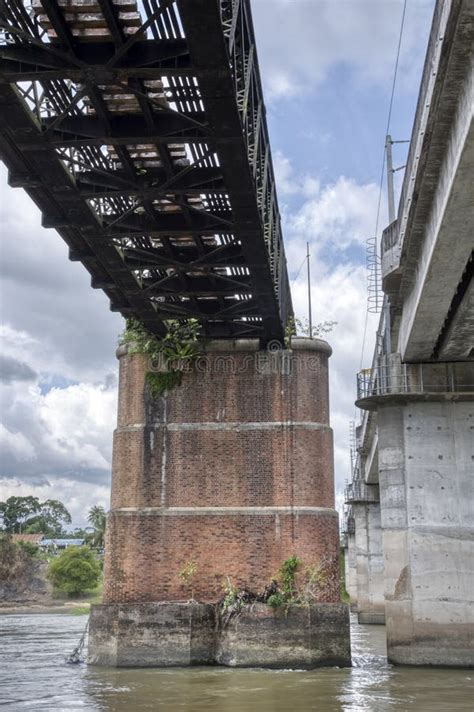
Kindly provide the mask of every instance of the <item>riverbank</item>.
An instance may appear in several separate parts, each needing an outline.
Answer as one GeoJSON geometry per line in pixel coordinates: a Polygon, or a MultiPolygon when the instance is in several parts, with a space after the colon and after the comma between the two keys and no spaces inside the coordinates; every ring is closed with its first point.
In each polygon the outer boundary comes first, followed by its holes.
{"type": "Polygon", "coordinates": [[[5,615],[54,614],[89,615],[91,603],[97,602],[81,601],[73,600],[75,601],[61,601],[44,604],[31,603],[7,604],[0,604],[0,616],[5,615]]]}

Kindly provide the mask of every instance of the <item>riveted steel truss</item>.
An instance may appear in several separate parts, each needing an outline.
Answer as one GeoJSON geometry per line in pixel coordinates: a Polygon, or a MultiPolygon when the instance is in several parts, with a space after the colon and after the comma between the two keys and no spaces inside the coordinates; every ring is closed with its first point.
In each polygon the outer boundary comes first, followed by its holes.
{"type": "Polygon", "coordinates": [[[24,188],[42,211],[44,227],[56,228],[70,248],[70,259],[82,262],[92,276],[92,286],[106,291],[113,310],[140,318],[151,331],[162,335],[169,319],[199,318],[205,336],[217,338],[252,337],[281,340],[292,309],[249,0],[103,0],[4,0],[0,5],[0,154],[8,167],[10,185],[24,188]]]}

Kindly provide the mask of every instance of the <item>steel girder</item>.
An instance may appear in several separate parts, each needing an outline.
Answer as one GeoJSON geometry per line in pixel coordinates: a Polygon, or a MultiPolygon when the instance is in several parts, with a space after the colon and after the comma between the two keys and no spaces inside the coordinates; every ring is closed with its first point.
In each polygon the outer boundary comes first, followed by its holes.
{"type": "Polygon", "coordinates": [[[92,286],[106,291],[113,310],[140,318],[153,333],[164,334],[167,319],[199,318],[205,336],[221,338],[248,336],[281,340],[292,309],[249,0],[144,0],[140,13],[135,0],[80,0],[73,4],[60,0],[5,0],[0,8],[0,154],[9,169],[9,184],[24,188],[43,212],[43,226],[56,228],[69,246],[71,259],[81,261],[92,276],[92,286]]]}

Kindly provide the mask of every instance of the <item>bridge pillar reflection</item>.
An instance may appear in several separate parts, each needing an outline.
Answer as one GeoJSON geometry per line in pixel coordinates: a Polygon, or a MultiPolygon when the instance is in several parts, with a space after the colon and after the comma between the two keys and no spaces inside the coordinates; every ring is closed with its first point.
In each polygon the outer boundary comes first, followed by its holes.
{"type": "MultiPolygon", "coordinates": [[[[108,517],[103,604],[92,611],[90,655],[92,662],[117,665],[151,665],[203,663],[230,657],[215,651],[221,644],[214,639],[213,605],[224,596],[223,584],[230,581],[235,587],[259,593],[270,583],[285,560],[295,554],[301,561],[300,572],[312,566],[321,570],[313,602],[319,606],[316,618],[313,610],[310,628],[324,627],[326,641],[313,645],[303,633],[303,664],[348,663],[348,610],[340,601],[338,558],[338,518],[334,506],[332,431],[329,424],[328,361],[331,351],[326,342],[316,339],[293,339],[292,350],[260,351],[258,341],[208,342],[201,357],[184,374],[180,385],[154,398],[147,383],[148,364],[144,356],[119,347],[120,369],[118,420],[114,443],[111,509],[108,517]],[[189,637],[191,628],[198,643],[194,644],[189,637]]],[[[259,662],[279,666],[274,642],[251,641],[259,662]]],[[[272,617],[270,637],[275,636],[274,612],[267,606],[260,616],[272,617]]],[[[253,664],[234,650],[232,664],[253,664]]]]}

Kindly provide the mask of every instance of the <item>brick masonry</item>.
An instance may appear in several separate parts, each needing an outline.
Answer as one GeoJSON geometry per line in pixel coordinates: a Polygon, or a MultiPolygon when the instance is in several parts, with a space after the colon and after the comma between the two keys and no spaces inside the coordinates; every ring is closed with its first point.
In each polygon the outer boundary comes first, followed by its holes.
{"type": "Polygon", "coordinates": [[[263,589],[286,558],[295,553],[306,565],[317,564],[323,558],[332,562],[331,574],[320,593],[320,601],[338,601],[338,522],[334,506],[332,432],[329,423],[328,382],[329,346],[321,340],[295,339],[293,351],[259,352],[256,342],[242,341],[209,344],[204,354],[183,377],[183,383],[160,398],[151,399],[144,379],[149,365],[141,354],[129,354],[121,346],[118,424],[114,437],[112,504],[108,522],[105,573],[104,602],[108,604],[187,600],[192,594],[177,575],[187,561],[195,561],[198,569],[193,581],[193,594],[200,601],[215,601],[222,596],[222,580],[228,576],[236,584],[257,591],[263,589]]]}

